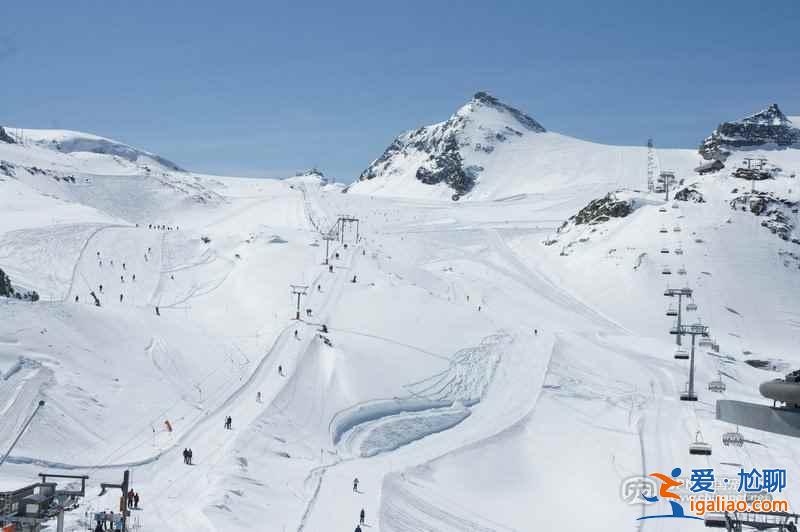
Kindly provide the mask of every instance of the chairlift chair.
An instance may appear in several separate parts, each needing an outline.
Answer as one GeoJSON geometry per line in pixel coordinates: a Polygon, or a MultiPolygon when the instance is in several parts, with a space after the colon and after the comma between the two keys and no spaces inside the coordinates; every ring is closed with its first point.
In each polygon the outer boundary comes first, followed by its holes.
{"type": "Polygon", "coordinates": [[[710,444],[702,440],[702,436],[701,431],[698,430],[696,434],[695,442],[689,444],[689,455],[699,455],[710,456],[712,453],[712,448],[710,444]]]}
{"type": "Polygon", "coordinates": [[[675,227],[674,225],[673,231],[676,232],[681,232],[681,227],[677,225],[675,227]]]}
{"type": "Polygon", "coordinates": [[[667,209],[663,206],[659,208],[659,212],[663,212],[661,213],[667,212],[667,209]]]}
{"type": "Polygon", "coordinates": [[[670,304],[666,312],[666,316],[670,316],[673,317],[678,315],[678,313],[677,309],[674,305],[670,304]]]}
{"type": "Polygon", "coordinates": [[[670,275],[672,274],[671,270],[668,266],[664,266],[662,269],[662,274],[665,275],[670,275]]]}
{"type": "Polygon", "coordinates": [[[660,253],[665,254],[669,254],[669,249],[667,248],[661,248],[660,253]]]}
{"type": "Polygon", "coordinates": [[[688,360],[689,358],[689,352],[686,348],[680,347],[676,349],[674,354],[674,358],[680,360],[688,360]]]}
{"type": "Polygon", "coordinates": [[[740,431],[738,425],[735,432],[727,432],[723,434],[722,439],[723,445],[727,446],[742,447],[744,444],[744,438],[740,431]]]}
{"type": "Polygon", "coordinates": [[[662,226],[659,231],[661,233],[667,233],[669,232],[667,228],[663,226],[662,226]]]}
{"type": "Polygon", "coordinates": [[[685,267],[680,267],[677,272],[680,275],[686,275],[687,273],[687,269],[686,271],[685,267]]]}
{"type": "Polygon", "coordinates": [[[674,253],[677,255],[683,255],[683,251],[681,247],[677,247],[676,249],[675,247],[674,253]]]}
{"type": "Polygon", "coordinates": [[[701,337],[698,342],[698,345],[702,347],[710,347],[714,342],[711,338],[706,336],[706,337],[701,336],[701,337]]]}
{"type": "Polygon", "coordinates": [[[679,207],[680,206],[676,203],[672,203],[671,208],[674,209],[678,209],[679,207]]]}
{"type": "Polygon", "coordinates": [[[689,311],[696,311],[698,307],[697,307],[696,303],[692,302],[691,302],[686,305],[686,310],[689,311]]]}
{"type": "Polygon", "coordinates": [[[718,393],[722,393],[726,391],[726,385],[724,381],[723,382],[720,374],[718,378],[709,382],[708,385],[708,390],[714,392],[718,393]]]}

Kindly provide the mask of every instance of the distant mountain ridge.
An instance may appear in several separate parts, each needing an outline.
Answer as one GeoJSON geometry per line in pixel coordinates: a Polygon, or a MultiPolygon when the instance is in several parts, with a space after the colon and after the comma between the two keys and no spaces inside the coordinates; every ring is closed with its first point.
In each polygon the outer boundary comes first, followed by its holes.
{"type": "Polygon", "coordinates": [[[173,162],[165,158],[147,151],[139,149],[115,140],[87,133],[69,130],[47,129],[24,129],[24,136],[11,130],[0,128],[0,140],[4,140],[3,135],[8,138],[4,142],[38,146],[43,148],[69,154],[74,153],[91,153],[114,156],[144,167],[157,164],[167,170],[179,172],[185,172],[185,170],[173,162]]]}

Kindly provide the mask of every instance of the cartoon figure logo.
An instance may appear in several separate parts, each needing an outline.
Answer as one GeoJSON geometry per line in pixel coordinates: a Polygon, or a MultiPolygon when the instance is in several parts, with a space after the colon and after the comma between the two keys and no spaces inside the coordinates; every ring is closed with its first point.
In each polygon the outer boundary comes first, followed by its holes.
{"type": "Polygon", "coordinates": [[[661,481],[658,496],[649,497],[642,493],[642,498],[648,502],[656,502],[662,499],[669,501],[672,514],[654,515],[642,516],[636,520],[643,520],[657,518],[677,518],[703,520],[699,517],[685,515],[684,509],[680,502],[675,502],[681,500],[681,496],[669,490],[683,484],[683,482],[675,479],[681,475],[681,468],[677,467],[671,471],[670,477],[660,473],[653,473],[649,475],[661,481]]]}

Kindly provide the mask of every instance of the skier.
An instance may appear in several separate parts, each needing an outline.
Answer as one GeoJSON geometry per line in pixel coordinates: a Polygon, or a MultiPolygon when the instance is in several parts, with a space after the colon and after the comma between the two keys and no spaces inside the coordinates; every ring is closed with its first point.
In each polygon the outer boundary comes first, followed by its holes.
{"type": "Polygon", "coordinates": [[[133,489],[130,489],[128,493],[127,501],[128,507],[129,509],[133,507],[134,491],[133,489]]]}
{"type": "Polygon", "coordinates": [[[134,273],[132,276],[132,281],[136,282],[134,281],[136,281],[136,277],[134,273]]]}
{"type": "Polygon", "coordinates": [[[318,284],[318,292],[321,292],[321,284],[318,284]]]}
{"type": "Polygon", "coordinates": [[[262,395],[260,391],[257,392],[257,397],[256,399],[258,403],[261,403],[262,401],[262,395]]]}
{"type": "Polygon", "coordinates": [[[110,264],[113,268],[114,263],[113,260],[110,260],[110,264]]]}
{"type": "Polygon", "coordinates": [[[279,365],[278,368],[278,372],[280,376],[283,376],[283,370],[282,365],[279,365]]]}
{"type": "Polygon", "coordinates": [[[331,265],[329,265],[329,272],[332,273],[333,273],[333,266],[331,265]]]}
{"type": "Polygon", "coordinates": [[[124,278],[121,274],[120,278],[120,282],[123,283],[124,283],[124,278]]]}
{"type": "Polygon", "coordinates": [[[225,427],[227,430],[231,430],[232,420],[233,419],[229,416],[227,416],[225,422],[225,427]]]}
{"type": "Polygon", "coordinates": [[[124,301],[123,300],[123,294],[120,294],[119,299],[120,302],[124,301]]]}
{"type": "Polygon", "coordinates": [[[357,525],[354,531],[355,532],[362,532],[362,530],[360,526],[361,525],[357,525]]]}
{"type": "Polygon", "coordinates": [[[294,332],[294,336],[297,340],[298,338],[298,330],[295,330],[294,332]]]}
{"type": "Polygon", "coordinates": [[[79,297],[77,294],[75,297],[75,303],[78,303],[79,299],[79,297]]]}
{"type": "Polygon", "coordinates": [[[191,465],[192,465],[193,453],[190,447],[188,450],[188,464],[191,465]]]}
{"type": "Polygon", "coordinates": [[[350,282],[355,283],[357,282],[357,278],[354,274],[352,281],[350,282]]]}
{"type": "Polygon", "coordinates": [[[184,463],[187,464],[188,464],[188,448],[185,448],[183,451],[183,455],[184,463]]]}
{"type": "Polygon", "coordinates": [[[534,334],[537,335],[538,335],[538,329],[534,329],[534,334]]]}
{"type": "Polygon", "coordinates": [[[138,493],[138,492],[134,494],[134,508],[137,509],[138,509],[140,497],[138,493]]]}
{"type": "Polygon", "coordinates": [[[103,293],[103,285],[101,284],[100,283],[99,288],[100,293],[103,293]]]}
{"type": "Polygon", "coordinates": [[[362,507],[360,514],[360,524],[364,524],[365,522],[365,511],[362,507]]]}
{"type": "Polygon", "coordinates": [[[97,251],[97,256],[99,259],[100,255],[100,251],[97,251]]]}
{"type": "Polygon", "coordinates": [[[174,274],[171,274],[170,278],[172,279],[170,280],[174,280],[174,274]]]}
{"type": "Polygon", "coordinates": [[[358,486],[359,482],[358,478],[354,478],[353,485],[353,492],[358,492],[358,486]]]}
{"type": "Polygon", "coordinates": [[[323,324],[321,329],[323,333],[328,333],[328,329],[326,324],[323,324]]]}
{"type": "Polygon", "coordinates": [[[127,269],[126,268],[126,264],[124,261],[122,264],[123,270],[127,269]]]}
{"type": "Polygon", "coordinates": [[[158,316],[160,316],[160,311],[158,306],[155,306],[155,314],[158,316]]]}

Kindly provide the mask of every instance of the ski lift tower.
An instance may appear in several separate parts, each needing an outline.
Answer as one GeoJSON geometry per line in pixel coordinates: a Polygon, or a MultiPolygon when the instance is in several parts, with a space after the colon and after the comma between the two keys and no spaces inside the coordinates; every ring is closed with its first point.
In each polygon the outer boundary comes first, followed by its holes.
{"type": "Polygon", "coordinates": [[[300,320],[300,300],[301,296],[305,296],[307,294],[308,286],[306,285],[290,285],[292,291],[292,295],[297,296],[296,313],[295,320],[300,320]]]}
{"type": "MultiPolygon", "coordinates": [[[[691,297],[693,292],[691,288],[685,287],[675,289],[671,288],[667,288],[664,293],[665,296],[670,297],[678,297],[677,314],[677,329],[681,331],[682,323],[682,297],[691,297]]],[[[682,344],[682,333],[671,333],[676,335],[676,345],[681,346],[682,344]]]]}
{"type": "Polygon", "coordinates": [[[709,328],[700,323],[689,325],[682,325],[671,330],[671,334],[679,335],[691,335],[692,339],[691,347],[690,362],[688,390],[680,395],[680,400],[685,401],[697,401],[697,395],[694,390],[695,356],[695,336],[709,337],[709,328]]]}
{"type": "Polygon", "coordinates": [[[337,226],[339,226],[339,232],[342,244],[344,243],[344,239],[346,224],[352,226],[353,223],[355,223],[356,231],[356,243],[359,239],[359,219],[351,215],[338,214],[337,226]]]}
{"type": "Polygon", "coordinates": [[[649,138],[647,142],[647,188],[649,192],[653,192],[655,189],[656,176],[658,172],[658,164],[654,146],[653,139],[649,138]]]}
{"type": "Polygon", "coordinates": [[[323,240],[325,240],[325,260],[324,264],[327,265],[329,264],[329,245],[331,241],[337,241],[338,237],[333,229],[330,231],[322,235],[323,240]]]}
{"type": "Polygon", "coordinates": [[[751,183],[751,194],[755,192],[755,185],[756,177],[760,174],[764,167],[768,159],[761,157],[745,157],[744,162],[746,166],[749,171],[751,183]]]}
{"type": "Polygon", "coordinates": [[[670,171],[662,171],[660,174],[659,181],[663,183],[664,187],[665,197],[665,201],[669,202],[669,188],[670,184],[675,184],[676,180],[674,172],[670,171]]]}

